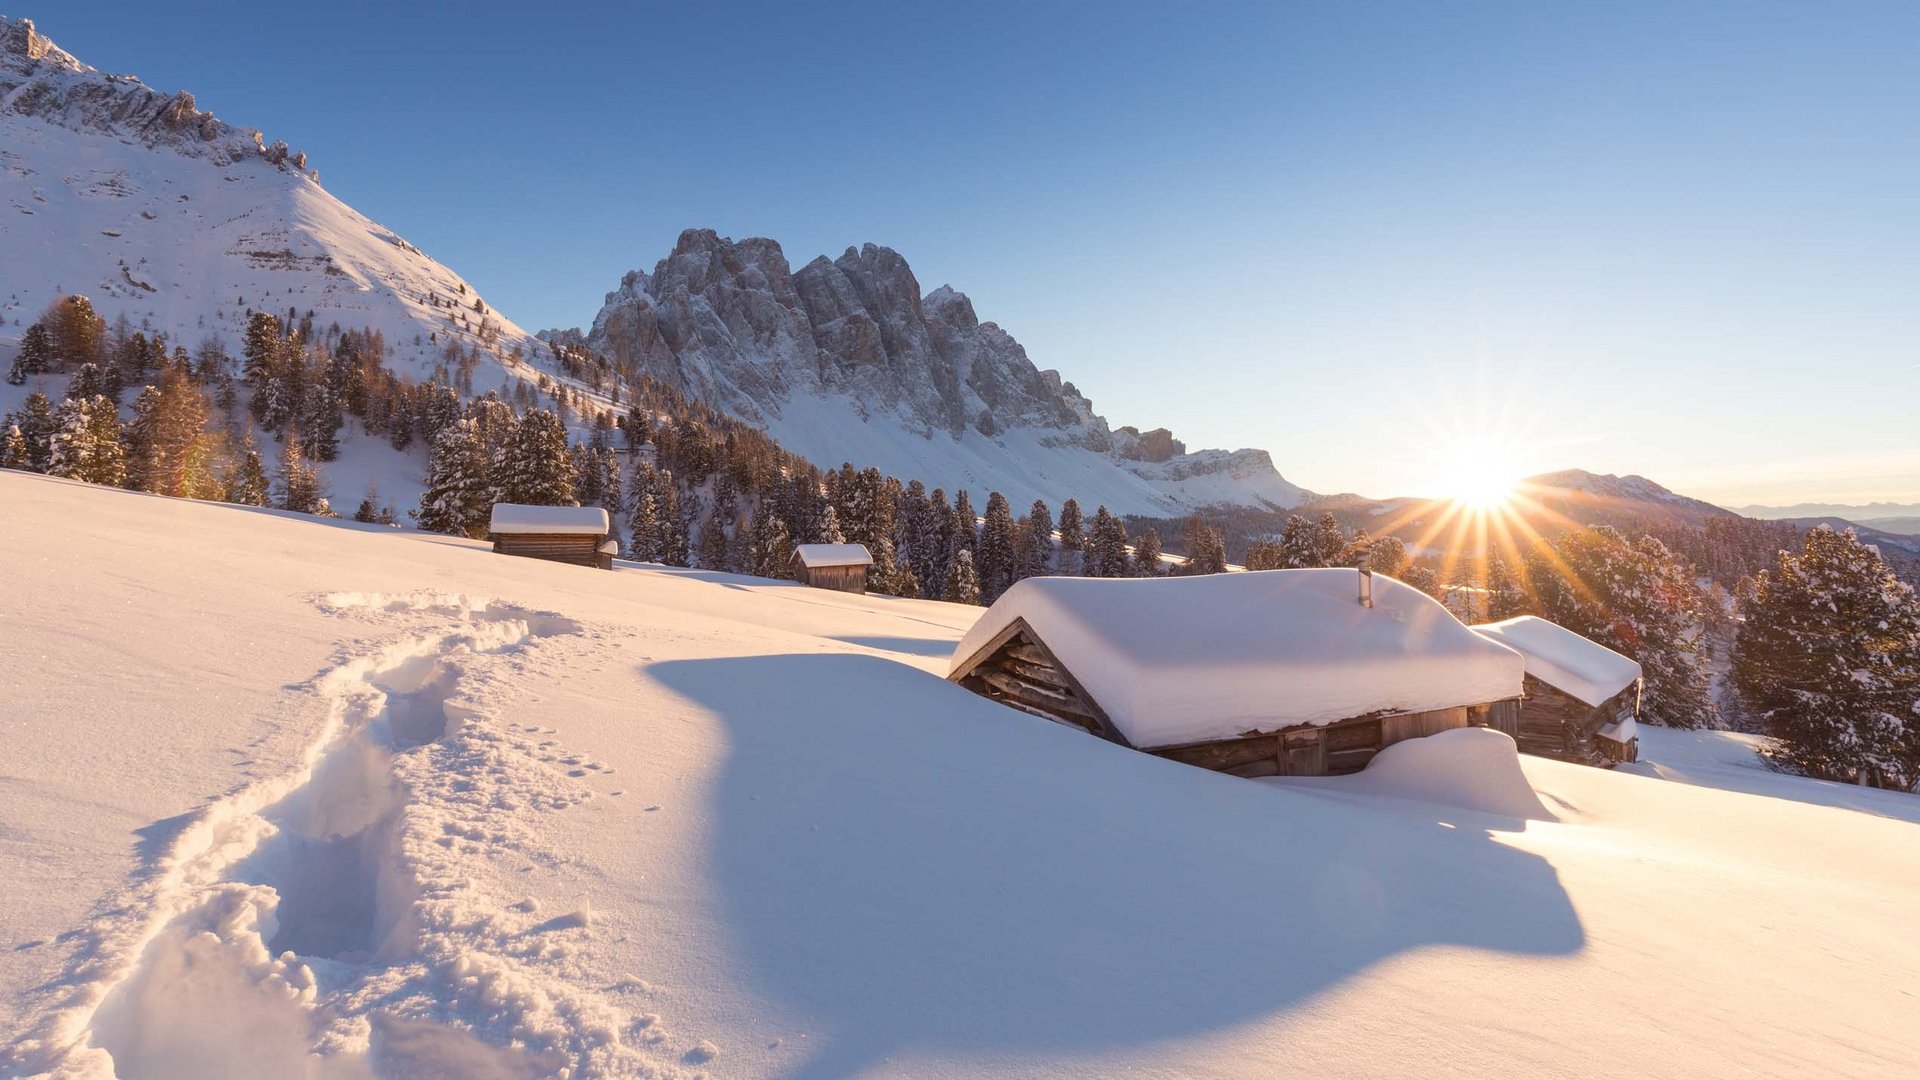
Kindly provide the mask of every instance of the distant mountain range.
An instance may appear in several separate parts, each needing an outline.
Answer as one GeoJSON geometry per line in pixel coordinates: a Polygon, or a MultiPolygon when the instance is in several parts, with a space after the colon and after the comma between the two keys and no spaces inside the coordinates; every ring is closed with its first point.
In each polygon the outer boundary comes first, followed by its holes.
{"type": "Polygon", "coordinates": [[[1838,518],[1850,523],[1893,534],[1920,535],[1920,503],[1873,502],[1866,504],[1839,504],[1805,503],[1788,506],[1750,505],[1736,508],[1735,512],[1751,517],[1773,520],[1793,520],[1823,518],[1838,518]]]}

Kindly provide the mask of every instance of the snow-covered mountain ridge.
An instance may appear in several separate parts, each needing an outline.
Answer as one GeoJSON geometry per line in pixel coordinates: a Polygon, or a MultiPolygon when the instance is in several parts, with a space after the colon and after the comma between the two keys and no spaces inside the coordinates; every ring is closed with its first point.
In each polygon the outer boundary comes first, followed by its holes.
{"type": "Polygon", "coordinates": [[[869,244],[791,270],[779,243],[762,237],[732,241],[709,229],[688,229],[651,274],[635,269],[608,295],[589,331],[545,331],[549,341],[584,343],[629,371],[654,377],[723,410],[766,428],[783,446],[826,465],[850,459],[933,484],[1002,490],[1016,503],[1074,497],[1127,513],[1172,513],[1208,505],[1295,505],[1309,495],[1280,476],[1265,450],[1185,450],[1170,432],[1112,428],[1073,383],[1032,363],[1021,344],[995,323],[980,320],[967,296],[946,285],[924,294],[906,259],[890,248],[869,244]]]}
{"type": "Polygon", "coordinates": [[[133,76],[102,73],[60,49],[27,20],[0,16],[0,251],[0,344],[12,344],[56,295],[83,293],[109,323],[124,314],[134,325],[191,346],[214,334],[236,348],[250,310],[313,312],[316,325],[381,331],[392,351],[391,367],[419,378],[429,375],[451,341],[491,358],[476,371],[476,392],[506,382],[515,349],[528,356],[539,343],[488,307],[462,277],[326,192],[301,153],[199,109],[191,94],[151,89],[133,76]]]}

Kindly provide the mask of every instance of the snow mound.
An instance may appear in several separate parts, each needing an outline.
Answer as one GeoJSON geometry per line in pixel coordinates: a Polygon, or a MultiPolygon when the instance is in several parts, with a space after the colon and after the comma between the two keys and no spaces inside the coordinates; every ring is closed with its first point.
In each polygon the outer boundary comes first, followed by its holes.
{"type": "Polygon", "coordinates": [[[1340,786],[1373,794],[1426,801],[1491,814],[1533,820],[1557,820],[1545,808],[1521,768],[1515,741],[1504,733],[1488,728],[1459,728],[1396,743],[1383,749],[1362,772],[1339,780],[1340,786]]]}
{"type": "Polygon", "coordinates": [[[552,534],[606,536],[610,534],[610,516],[603,507],[571,507],[497,503],[492,508],[489,531],[498,534],[552,534]]]}
{"type": "Polygon", "coordinates": [[[975,624],[953,654],[951,674],[1017,619],[1025,621],[1135,746],[1157,748],[1306,724],[1326,724],[1372,713],[1422,712],[1520,697],[1524,662],[1515,651],[1473,632],[1422,591],[1382,575],[1373,575],[1374,607],[1357,603],[1357,572],[1347,569],[1295,569],[1160,579],[1031,578],[1013,585],[975,624]]]}

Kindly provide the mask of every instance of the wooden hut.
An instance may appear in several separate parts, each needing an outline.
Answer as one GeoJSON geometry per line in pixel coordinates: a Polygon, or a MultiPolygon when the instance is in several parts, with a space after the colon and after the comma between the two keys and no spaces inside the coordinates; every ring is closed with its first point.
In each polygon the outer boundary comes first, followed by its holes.
{"type": "Polygon", "coordinates": [[[796,546],[792,561],[796,579],[810,587],[865,594],[872,557],[863,544],[805,544],[796,546]]]}
{"type": "Polygon", "coordinates": [[[1637,716],[1643,672],[1637,662],[1564,627],[1531,615],[1473,627],[1477,632],[1520,653],[1525,658],[1525,695],[1519,710],[1517,729],[1510,731],[1524,752],[1575,762],[1605,766],[1637,760],[1637,716]]]}
{"type": "Polygon", "coordinates": [[[567,507],[495,503],[488,529],[496,553],[538,558],[609,570],[619,545],[612,537],[608,512],[602,507],[567,507]]]}
{"type": "Polygon", "coordinates": [[[1387,577],[1340,569],[1304,569],[1153,579],[1032,578],[1016,583],[989,609],[957,646],[948,679],[1018,710],[1165,758],[1242,776],[1333,775],[1359,771],[1385,745],[1470,724],[1511,728],[1522,691],[1523,661],[1516,652],[1473,632],[1424,592],[1387,577]]]}

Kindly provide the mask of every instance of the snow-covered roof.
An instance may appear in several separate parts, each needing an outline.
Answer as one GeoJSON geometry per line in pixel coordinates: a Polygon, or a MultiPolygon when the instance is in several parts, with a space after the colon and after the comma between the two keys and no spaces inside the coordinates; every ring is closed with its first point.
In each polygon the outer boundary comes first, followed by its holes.
{"type": "Polygon", "coordinates": [[[1640,665],[1628,657],[1550,621],[1533,616],[1523,616],[1473,627],[1480,634],[1513,648],[1524,656],[1527,673],[1591,706],[1598,706],[1634,683],[1642,674],[1640,665]]]}
{"type": "Polygon", "coordinates": [[[807,544],[797,545],[794,550],[794,557],[809,569],[829,567],[868,566],[872,565],[872,558],[865,545],[852,543],[835,544],[807,544]]]}
{"type": "Polygon", "coordinates": [[[571,534],[605,536],[611,532],[609,513],[603,507],[568,507],[497,503],[493,507],[489,528],[490,532],[502,534],[571,534]]]}
{"type": "Polygon", "coordinates": [[[1031,578],[1015,584],[982,616],[957,647],[948,670],[957,671],[1018,618],[1025,621],[1129,741],[1140,748],[1179,745],[1304,724],[1324,724],[1377,712],[1417,712],[1515,698],[1522,693],[1523,661],[1516,652],[1473,632],[1424,592],[1383,575],[1373,575],[1373,608],[1359,605],[1357,571],[1343,569],[1301,569],[1154,579],[1031,578]]]}

